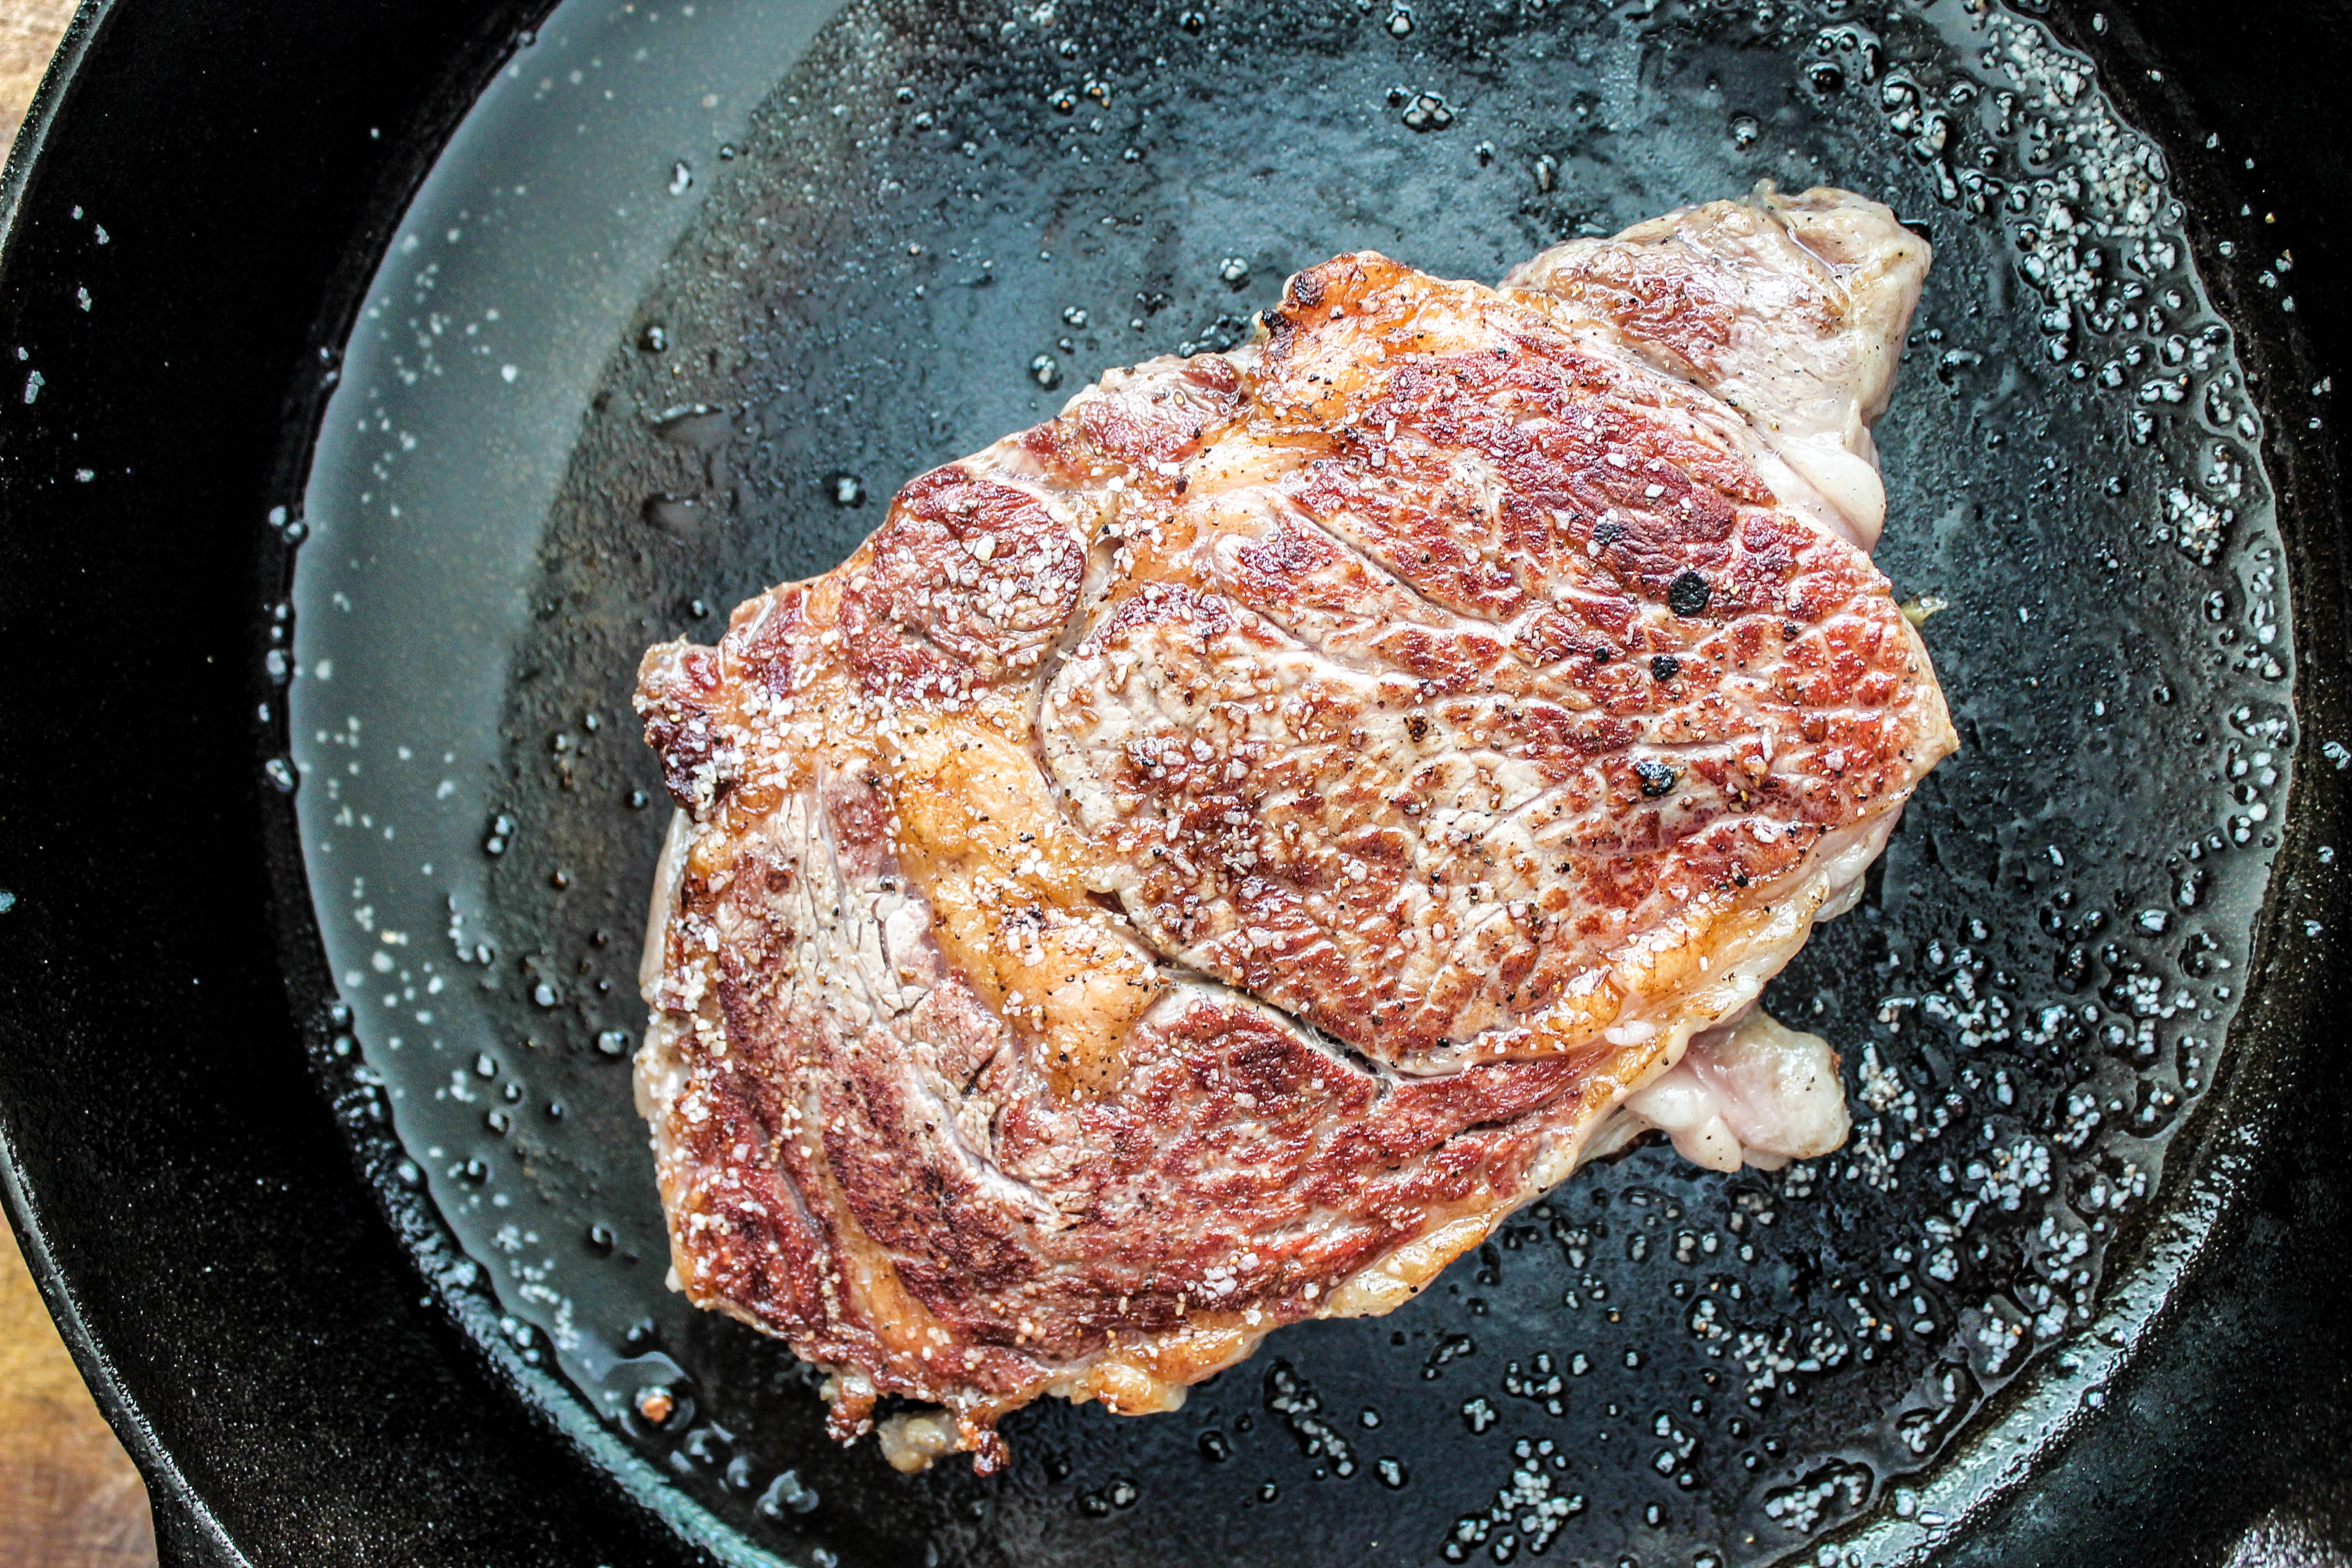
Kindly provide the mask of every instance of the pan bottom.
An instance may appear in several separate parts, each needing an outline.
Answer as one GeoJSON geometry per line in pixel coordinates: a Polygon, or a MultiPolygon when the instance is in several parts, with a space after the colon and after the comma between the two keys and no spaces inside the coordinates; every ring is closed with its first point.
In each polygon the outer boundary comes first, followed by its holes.
{"type": "Polygon", "coordinates": [[[2036,21],[1956,5],[1415,4],[968,6],[864,0],[834,12],[710,4],[659,10],[572,0],[519,50],[404,222],[348,351],[309,482],[286,672],[305,856],[348,1022],[324,1059],[394,1203],[437,1215],[418,1244],[436,1289],[502,1359],[562,1374],[582,1427],[724,1554],[836,1563],[1761,1562],[1870,1531],[1874,1558],[1930,1546],[1994,1485],[1986,1444],[2074,1410],[2181,1259],[2145,1246],[2154,1223],[2183,1220],[2167,1148],[2225,1069],[2296,742],[2286,589],[2252,394],[2195,269],[2160,156],[2036,21]],[[1763,179],[1862,189],[1929,231],[1938,256],[1881,440],[1891,504],[1883,565],[1922,605],[1964,748],[1921,789],[1860,908],[1822,931],[1767,999],[1842,1050],[1857,1130],[1840,1155],[1770,1174],[1696,1173],[1654,1147],[1577,1176],[1391,1318],[1292,1329],[1163,1418],[1040,1406],[1008,1421],[1013,1470],[984,1484],[955,1466],[910,1479],[824,1440],[810,1374],[780,1345],[672,1295],[645,1131],[628,1100],[635,948],[666,809],[627,702],[642,647],[682,632],[708,641],[737,600],[845,556],[905,477],[1042,417],[1105,367],[1234,342],[1288,272],[1345,248],[1375,247],[1435,273],[1490,279],[1542,246],[1763,179]]]}

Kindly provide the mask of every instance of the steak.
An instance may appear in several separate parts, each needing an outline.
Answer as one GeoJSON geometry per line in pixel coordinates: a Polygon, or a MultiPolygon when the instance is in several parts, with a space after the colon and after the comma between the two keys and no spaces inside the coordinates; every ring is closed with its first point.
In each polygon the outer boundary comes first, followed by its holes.
{"type": "Polygon", "coordinates": [[[1755,1010],[1759,992],[1822,920],[1853,901],[1911,790],[1956,742],[1923,645],[1869,557],[1885,510],[1868,428],[1884,408],[1929,251],[1880,205],[1825,188],[1788,199],[1766,187],[1539,255],[1491,289],[1360,252],[1300,272],[1244,347],[1109,373],[1049,421],[911,480],[848,562],[743,604],[715,647],[669,642],[646,653],[636,704],[676,802],[642,974],[652,1019],[636,1067],[680,1288],[824,1367],[836,1437],[870,1430],[879,1398],[929,1406],[883,1422],[883,1450],[903,1469],[961,1450],[985,1473],[1005,1461],[998,1418],[1044,1394],[1160,1411],[1285,1323],[1391,1310],[1580,1163],[1660,1128],[1693,1160],[1727,1169],[1827,1152],[1847,1131],[1834,1055],[1755,1010]]]}

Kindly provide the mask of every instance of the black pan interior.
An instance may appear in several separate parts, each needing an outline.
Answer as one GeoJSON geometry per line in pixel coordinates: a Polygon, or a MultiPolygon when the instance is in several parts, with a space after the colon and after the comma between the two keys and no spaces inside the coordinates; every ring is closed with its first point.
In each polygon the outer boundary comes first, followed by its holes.
{"type": "MultiPolygon", "coordinates": [[[[437,147],[443,97],[424,39],[452,60],[512,50],[406,219],[377,226],[342,216],[383,178],[334,142],[311,184],[247,210],[214,138],[124,108],[212,79],[159,63],[207,58],[227,77],[268,50],[171,29],[130,5],[114,21],[111,76],[11,240],[8,311],[47,390],[6,427],[12,671],[51,668],[28,640],[119,528],[175,586],[220,575],[184,543],[273,525],[258,566],[271,584],[300,545],[291,599],[270,598],[248,647],[205,631],[202,600],[138,577],[85,688],[100,704],[80,750],[18,722],[56,710],[9,704],[11,799],[56,801],[16,846],[6,1063],[11,1207],[175,1518],[236,1517],[243,1548],[268,1560],[462,1561],[611,1526],[588,1489],[535,1455],[534,1408],[699,1552],[799,1561],[1809,1559],[1836,1531],[1858,1561],[1967,1554],[1939,1546],[2076,1432],[2153,1432],[2147,1453],[2089,1472],[2097,1486],[2163,1449],[2164,1411],[2101,1426],[2151,1324],[2210,1297],[2208,1237],[2253,1250],[2245,1219],[2214,1219],[2294,1082],[2276,1012],[2214,1074],[2182,1038],[2229,1022],[2239,975],[2266,976],[2256,1004],[2313,993],[2327,859],[2310,842],[2251,955],[2289,755],[2331,756],[2288,704],[2327,700],[2295,683],[2278,528],[2332,604],[2325,486],[2302,458],[2302,510],[2273,515],[2283,426],[2236,424],[2255,363],[2262,405],[2314,408],[2280,374],[2298,275],[2274,265],[2259,207],[2231,216],[2206,161],[2188,214],[2157,201],[2133,227],[2201,245],[2202,265],[2235,278],[2240,337],[2215,320],[2184,248],[2145,264],[2094,231],[2053,274],[2052,195],[2069,223],[2113,221],[2102,182],[2137,145],[2087,75],[2001,103],[2002,74],[2029,66],[1950,1],[1869,8],[560,8],[534,35],[476,37],[456,17],[365,58],[303,37],[278,52],[325,72],[317,104],[273,66],[249,95],[255,121],[437,147]],[[1023,1467],[1005,1482],[907,1481],[814,1436],[813,1401],[776,1347],[689,1318],[661,1289],[640,1134],[609,1047],[658,809],[627,732],[625,673],[642,644],[835,557],[872,523],[887,488],[1034,416],[1100,366],[1207,342],[1330,249],[1370,243],[1437,271],[1481,276],[1579,226],[1609,226],[1762,176],[1838,179],[1888,195],[1944,256],[1886,445],[1897,500],[1885,561],[1905,590],[1952,602],[1928,626],[1969,748],[1915,807],[1869,904],[1821,935],[1775,1003],[1831,1034],[1853,1068],[1874,1047],[1941,1138],[1895,1160],[1892,1191],[1844,1175],[1695,1179],[1653,1151],[1580,1179],[1404,1315],[1304,1331],[1200,1393],[1178,1416],[1133,1424],[1057,1407],[1013,1428],[1023,1467]],[[362,1166],[448,1311],[509,1393],[490,1397],[395,1300],[271,1051],[269,954],[235,914],[250,791],[295,782],[304,867],[279,862],[286,969],[362,1166]],[[249,455],[285,392],[299,437],[341,329],[282,363],[257,264],[341,298],[327,252],[390,253],[367,295],[304,494],[249,455]],[[1899,1247],[2001,1168],[1982,1155],[2039,1143],[2049,1189],[1997,1190],[1956,1251],[1920,1332],[1886,1317],[1899,1247]],[[2100,1271],[2089,1327],[2020,1336],[2048,1281],[2047,1215],[2100,1271]],[[189,751],[205,768],[151,796],[151,699],[204,716],[189,751]],[[226,269],[171,236],[317,229],[309,248],[226,269]],[[604,1419],[648,1376],[688,1395],[669,1428],[604,1419]],[[258,706],[276,769],[212,764],[258,706]],[[335,1357],[356,1404],[293,1394],[296,1365],[335,1357]],[[1694,1329],[1711,1320],[1782,1347],[1754,1368],[1694,1329]],[[249,659],[252,693],[167,671],[249,659]],[[2144,1198],[2090,1204],[2123,1162],[2148,1178],[2144,1198]],[[2006,1039],[1940,1013],[2004,998],[2006,1039]],[[2090,1094],[2101,1123],[2063,1147],[2071,1102],[2090,1094]],[[2217,552],[2180,520],[2226,505],[2217,552]],[[2151,1063],[2135,1003],[2159,979],[2151,1063]],[[335,1457],[289,1491],[306,1442],[335,1457]]],[[[2207,1333],[2241,1354],[2266,1350],[2257,1311],[2149,1342],[2157,1388],[2227,1407],[2225,1384],[2179,1370],[2207,1333]]]]}
{"type": "Polygon", "coordinates": [[[2134,1315],[2099,1292],[2116,1241],[2144,1230],[2170,1135],[2212,1080],[2245,972],[2296,742],[2289,614],[2256,402],[2198,275],[2161,157],[2032,19],[1937,5],[1353,5],[1300,6],[852,5],[786,67],[799,20],[560,7],[478,112],[504,133],[458,144],[403,227],[351,346],[307,496],[289,698],[311,882],[352,1026],[332,1044],[404,1146],[391,1179],[427,1192],[458,1244],[436,1278],[528,1363],[559,1369],[624,1447],[744,1542],[821,1562],[1458,1561],[1539,1555],[1764,1561],[1870,1519],[1895,1543],[1933,1540],[1972,1495],[1954,1439],[2037,1352],[2069,1344],[2075,1391],[2134,1315]],[[1444,275],[1491,278],[1537,247],[1755,183],[1844,183],[1890,200],[1939,250],[1882,447],[1894,504],[1883,560],[1903,594],[1946,604],[1927,626],[1964,742],[1916,802],[1862,909],[1820,933],[1769,1000],[1842,1047],[1861,1127],[1843,1155],[1775,1176],[1696,1173],[1654,1148],[1574,1180],[1393,1318],[1294,1331],[1160,1420],[1047,1405],[1010,1423],[1016,1467],[989,1484],[950,1466],[911,1481],[823,1441],[810,1378],[782,1348],[674,1297],[625,1061],[642,1020],[631,977],[664,805],[626,703],[636,653],[681,629],[708,639],[740,597],[839,560],[905,477],[1040,417],[1105,366],[1234,342],[1288,272],[1339,249],[1375,247],[1444,275]],[[639,163],[610,210],[537,141],[566,121],[639,163]],[[724,75],[661,145],[616,122],[724,75]],[[657,1429],[632,1404],[656,1383],[681,1403],[657,1429]]]}

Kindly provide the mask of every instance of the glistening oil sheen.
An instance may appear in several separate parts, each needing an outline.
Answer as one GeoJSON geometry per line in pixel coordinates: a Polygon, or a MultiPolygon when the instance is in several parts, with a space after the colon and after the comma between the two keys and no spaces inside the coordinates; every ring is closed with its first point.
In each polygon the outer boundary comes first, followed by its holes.
{"type": "Polygon", "coordinates": [[[358,1050],[339,1061],[363,1148],[383,1116],[445,1226],[415,1244],[463,1320],[576,1390],[579,1412],[738,1552],[845,1563],[1769,1561],[1865,1523],[1898,1547],[1936,1531],[1975,1452],[1964,1433],[2042,1352],[2097,1357],[2168,1151],[2225,1058],[2295,742],[2287,593],[2252,391],[2197,276],[2162,160],[2037,22],[1958,5],[1496,5],[970,7],[863,2],[827,15],[705,2],[696,7],[562,6],[484,100],[402,226],[347,354],[310,481],[290,673],[305,852],[358,1050]],[[1922,610],[1963,745],[1916,798],[1861,908],[1821,931],[1769,999],[1843,1052],[1857,1128],[1840,1155],[1772,1174],[1696,1173],[1654,1147],[1572,1179],[1390,1318],[1291,1329],[1171,1415],[1128,1421],[1049,1403],[1008,1421],[1013,1471],[986,1485],[952,1465],[909,1480],[823,1438],[811,1375],[780,1345],[671,1294],[645,1130],[628,1100],[637,946],[666,807],[627,703],[642,647],[681,632],[708,642],[740,598],[839,561],[903,479],[1042,417],[1108,366],[1235,343],[1291,270],[1370,247],[1441,275],[1490,279],[1545,245],[1750,186],[1859,188],[1927,231],[1938,256],[1880,442],[1892,505],[1881,563],[1922,610]]]}

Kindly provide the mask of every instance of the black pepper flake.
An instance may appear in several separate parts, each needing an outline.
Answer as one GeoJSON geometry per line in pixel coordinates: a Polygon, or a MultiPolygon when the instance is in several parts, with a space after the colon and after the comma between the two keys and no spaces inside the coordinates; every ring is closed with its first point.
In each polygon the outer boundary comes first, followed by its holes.
{"type": "Polygon", "coordinates": [[[1650,668],[1654,679],[1662,682],[1673,679],[1680,673],[1680,662],[1675,656],[1660,654],[1653,657],[1650,661],[1650,668]]]}
{"type": "Polygon", "coordinates": [[[1614,656],[1613,652],[1607,645],[1597,645],[1591,651],[1591,656],[1595,666],[1606,665],[1614,656]]]}
{"type": "Polygon", "coordinates": [[[1634,768],[1642,781],[1641,793],[1646,798],[1660,798],[1671,794],[1679,781],[1679,771],[1664,763],[1646,760],[1635,762],[1634,768]]]}
{"type": "Polygon", "coordinates": [[[1706,579],[1695,571],[1685,570],[1674,578],[1668,585],[1667,595],[1668,606],[1677,617],[1688,618],[1702,615],[1707,607],[1712,591],[1706,579]]]}

